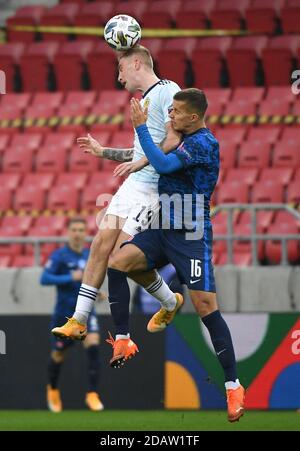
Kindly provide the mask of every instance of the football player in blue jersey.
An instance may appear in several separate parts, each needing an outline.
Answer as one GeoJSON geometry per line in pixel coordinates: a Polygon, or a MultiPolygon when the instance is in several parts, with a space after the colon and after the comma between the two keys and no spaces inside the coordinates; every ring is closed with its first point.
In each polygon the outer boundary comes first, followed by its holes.
{"type": "MultiPolygon", "coordinates": [[[[51,328],[55,325],[64,323],[67,317],[71,316],[75,306],[84,270],[89,254],[89,249],[85,247],[86,229],[86,221],[81,218],[73,218],[69,221],[68,228],[68,242],[65,246],[55,250],[49,258],[46,264],[40,280],[42,285],[55,285],[57,290],[56,303],[51,323],[51,328]]],[[[103,405],[97,392],[100,375],[99,345],[100,341],[99,328],[97,317],[94,309],[89,318],[87,326],[87,333],[81,339],[86,338],[84,345],[87,354],[88,378],[88,387],[85,401],[90,410],[97,411],[103,410],[103,405]]],[[[62,338],[52,336],[52,350],[48,370],[47,401],[49,409],[54,412],[60,412],[62,409],[62,403],[58,386],[58,381],[62,364],[64,362],[67,349],[74,344],[73,340],[62,338]]]]}
{"type": "MultiPolygon", "coordinates": [[[[224,371],[228,410],[228,418],[230,422],[238,421],[244,411],[244,389],[238,380],[235,355],[230,332],[218,309],[212,260],[212,227],[210,219],[210,198],[217,182],[219,170],[219,144],[204,122],[207,100],[202,90],[191,88],[176,93],[173,98],[173,107],[169,115],[174,129],[183,134],[183,141],[175,150],[166,155],[153,142],[146,125],[147,114],[136,99],[131,99],[131,111],[132,121],[145,154],[152,165],[160,175],[158,186],[161,207],[160,222],[137,235],[130,241],[124,243],[119,251],[110,258],[109,271],[116,274],[115,281],[120,271],[126,274],[162,300],[162,307],[150,320],[147,327],[149,332],[158,332],[164,330],[172,321],[176,313],[183,303],[183,298],[175,295],[154,269],[169,262],[173,264],[182,283],[187,285],[191,299],[196,310],[209,332],[218,359],[224,371]],[[168,309],[164,305],[165,299],[169,299],[168,309]]],[[[123,333],[130,332],[124,309],[124,297],[116,282],[110,293],[111,302],[115,302],[120,314],[114,317],[116,328],[122,326],[123,333]]],[[[109,365],[116,367],[122,366],[131,355],[125,340],[111,340],[113,355],[109,365]]]]}

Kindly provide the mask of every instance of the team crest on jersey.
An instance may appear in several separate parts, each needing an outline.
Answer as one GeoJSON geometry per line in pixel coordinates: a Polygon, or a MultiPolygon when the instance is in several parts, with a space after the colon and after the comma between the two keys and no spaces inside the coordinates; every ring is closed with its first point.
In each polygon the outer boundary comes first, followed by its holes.
{"type": "Polygon", "coordinates": [[[178,150],[183,153],[184,153],[184,154],[188,159],[192,159],[191,155],[189,153],[185,148],[184,146],[184,142],[183,142],[178,146],[178,150]]]}
{"type": "Polygon", "coordinates": [[[143,108],[145,109],[149,107],[150,101],[149,97],[147,98],[146,98],[143,104],[143,108]]]}

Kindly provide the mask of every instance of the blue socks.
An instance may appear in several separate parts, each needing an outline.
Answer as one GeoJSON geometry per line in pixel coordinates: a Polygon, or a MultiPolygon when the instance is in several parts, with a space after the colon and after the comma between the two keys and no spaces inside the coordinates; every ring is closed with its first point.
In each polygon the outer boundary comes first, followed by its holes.
{"type": "Polygon", "coordinates": [[[97,392],[98,390],[99,381],[100,377],[100,366],[99,349],[99,345],[91,345],[86,349],[87,357],[88,380],[88,392],[97,392]]]}
{"type": "Polygon", "coordinates": [[[219,361],[224,371],[225,377],[225,382],[231,381],[235,382],[237,378],[237,373],[235,355],[230,332],[228,327],[225,321],[221,315],[219,309],[202,318],[202,321],[209,331],[212,343],[219,361]]]}
{"type": "Polygon", "coordinates": [[[115,331],[116,335],[127,335],[129,332],[129,312],[130,292],[127,280],[127,273],[114,269],[108,268],[107,274],[108,278],[108,282],[109,300],[111,313],[115,324],[116,329],[115,331]]]}

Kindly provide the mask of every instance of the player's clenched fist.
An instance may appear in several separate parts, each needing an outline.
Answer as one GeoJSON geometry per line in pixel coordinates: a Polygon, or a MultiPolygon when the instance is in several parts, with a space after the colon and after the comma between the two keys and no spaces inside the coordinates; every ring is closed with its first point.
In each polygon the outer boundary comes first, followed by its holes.
{"type": "Polygon", "coordinates": [[[143,124],[146,123],[148,114],[148,109],[147,107],[143,110],[138,100],[134,98],[132,98],[130,102],[131,116],[132,123],[134,128],[138,127],[138,126],[143,124]]]}
{"type": "Polygon", "coordinates": [[[104,147],[102,147],[98,141],[93,138],[89,133],[86,137],[81,137],[77,139],[77,143],[79,147],[83,149],[85,153],[89,153],[97,157],[103,157],[103,153],[104,147]]]}

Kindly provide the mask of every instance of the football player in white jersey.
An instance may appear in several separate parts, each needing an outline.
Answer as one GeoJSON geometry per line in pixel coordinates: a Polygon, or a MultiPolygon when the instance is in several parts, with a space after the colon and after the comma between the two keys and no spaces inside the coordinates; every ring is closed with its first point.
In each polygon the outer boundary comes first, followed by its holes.
{"type": "MultiPolygon", "coordinates": [[[[134,145],[133,149],[119,149],[105,148],[89,135],[78,139],[78,144],[86,151],[98,157],[124,162],[133,160],[130,164],[117,169],[117,174],[131,173],[112,199],[91,246],[89,257],[84,273],[77,300],[75,314],[61,327],[55,327],[51,332],[56,336],[83,340],[86,335],[86,324],[99,290],[105,277],[109,256],[125,241],[148,226],[152,215],[157,211],[158,203],[157,185],[159,176],[146,158],[135,133],[134,145]]],[[[155,143],[161,147],[164,152],[168,152],[177,147],[181,140],[181,135],[173,130],[168,113],[173,101],[174,94],[180,90],[179,86],[173,81],[159,79],[153,69],[153,62],[149,50],[142,46],[136,46],[125,52],[119,53],[119,73],[118,80],[129,92],[134,93],[139,90],[144,94],[140,104],[148,111],[147,126],[155,143]]],[[[108,285],[117,283],[123,293],[130,293],[127,280],[123,273],[112,270],[108,275],[108,285]]],[[[116,327],[116,340],[125,340],[129,342],[130,338],[122,333],[123,325],[119,323],[118,313],[114,310],[114,302],[110,302],[111,311],[116,327]]],[[[168,296],[173,309],[176,302],[175,298],[168,296]]],[[[129,312],[128,305],[124,305],[124,309],[129,312]]],[[[160,279],[157,284],[161,286],[160,279]]]]}

